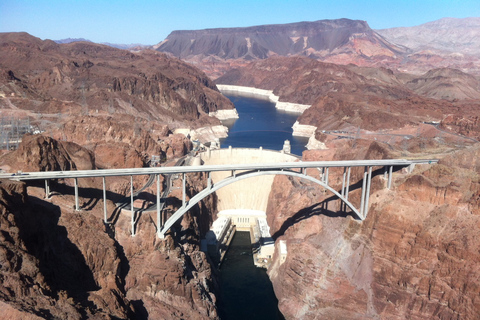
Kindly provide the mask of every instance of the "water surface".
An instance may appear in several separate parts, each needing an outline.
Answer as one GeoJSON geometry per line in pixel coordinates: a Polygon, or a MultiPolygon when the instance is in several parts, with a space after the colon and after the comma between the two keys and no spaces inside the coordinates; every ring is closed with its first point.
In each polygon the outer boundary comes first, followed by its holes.
{"type": "Polygon", "coordinates": [[[280,320],[284,319],[278,309],[278,302],[274,294],[273,288],[265,269],[254,267],[249,232],[236,232],[220,269],[222,290],[221,297],[221,304],[219,310],[221,319],[230,320],[280,320]]]}
{"type": "Polygon", "coordinates": [[[234,104],[240,117],[234,121],[230,120],[222,122],[229,128],[228,137],[220,140],[222,149],[231,146],[235,148],[257,148],[262,147],[265,149],[278,150],[282,150],[283,146],[285,140],[289,140],[291,145],[291,152],[296,155],[300,155],[308,142],[308,138],[291,136],[293,131],[292,126],[300,114],[296,113],[286,112],[275,108],[275,104],[267,100],[237,95],[226,95],[234,104]]]}

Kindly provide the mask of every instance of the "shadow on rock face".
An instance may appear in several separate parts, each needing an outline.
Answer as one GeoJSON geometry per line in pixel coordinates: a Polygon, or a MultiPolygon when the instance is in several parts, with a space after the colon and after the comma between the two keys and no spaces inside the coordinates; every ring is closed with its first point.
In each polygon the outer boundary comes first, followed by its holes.
{"type": "Polygon", "coordinates": [[[48,202],[37,198],[31,197],[29,202],[33,205],[26,208],[20,208],[15,215],[15,220],[20,230],[20,236],[26,245],[28,252],[38,259],[40,272],[44,275],[46,282],[51,290],[51,295],[56,299],[60,291],[64,291],[84,308],[93,307],[93,303],[89,302],[87,298],[89,291],[97,291],[99,288],[94,279],[93,273],[88,266],[82,253],[76,245],[70,241],[66,227],[58,225],[59,219],[61,212],[59,207],[48,202]]]}
{"type": "MultiPolygon", "coordinates": [[[[328,209],[329,203],[340,199],[335,195],[334,195],[320,202],[308,207],[306,207],[300,210],[292,216],[285,220],[282,225],[271,237],[275,240],[279,237],[285,234],[285,233],[288,228],[301,221],[309,218],[316,215],[322,215],[334,218],[342,217],[345,218],[349,216],[355,219],[359,218],[351,211],[346,212],[346,208],[342,210],[334,211],[328,209]]],[[[363,184],[363,178],[356,183],[351,184],[349,188],[350,192],[357,190],[362,188],[363,184]]],[[[372,171],[372,179],[377,176],[383,175],[385,171],[384,168],[381,168],[376,170],[372,171]]],[[[394,172],[401,170],[401,166],[393,167],[394,172]]],[[[347,207],[342,205],[341,207],[347,207]]],[[[337,191],[340,193],[342,191],[337,191]]]]}

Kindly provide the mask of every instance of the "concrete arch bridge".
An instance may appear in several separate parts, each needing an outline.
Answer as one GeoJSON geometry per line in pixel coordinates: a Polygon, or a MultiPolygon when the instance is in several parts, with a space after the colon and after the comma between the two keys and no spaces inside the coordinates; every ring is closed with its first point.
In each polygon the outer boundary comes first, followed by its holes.
{"type": "MultiPolygon", "coordinates": [[[[365,219],[368,213],[370,189],[373,168],[383,169],[387,184],[387,189],[391,187],[394,169],[409,167],[410,171],[416,164],[434,164],[439,160],[412,160],[400,159],[378,160],[328,161],[300,161],[236,164],[208,164],[208,158],[212,159],[212,153],[206,153],[201,156],[205,165],[142,168],[128,169],[61,171],[37,172],[21,172],[14,174],[0,174],[0,179],[7,179],[23,181],[32,180],[45,180],[45,190],[47,199],[50,193],[49,186],[49,181],[53,179],[74,179],[75,199],[75,207],[78,211],[78,179],[90,177],[98,177],[103,178],[104,222],[108,224],[106,201],[106,177],[119,176],[130,176],[131,182],[131,234],[135,236],[135,212],[133,204],[133,175],[152,175],[156,178],[157,188],[156,197],[157,219],[157,234],[159,238],[163,238],[173,225],[182,218],[184,214],[200,201],[211,194],[244,181],[248,182],[248,188],[256,197],[265,198],[255,192],[255,188],[262,189],[268,189],[265,183],[259,182],[251,183],[252,179],[267,176],[272,177],[272,182],[275,175],[285,175],[307,180],[315,183],[336,195],[353,213],[356,218],[361,221],[365,219]],[[182,206],[171,216],[163,222],[160,203],[166,195],[160,193],[160,175],[174,175],[182,177],[182,206]],[[207,173],[207,187],[186,201],[186,187],[187,175],[191,173],[207,173]],[[349,197],[351,182],[351,170],[356,167],[363,167],[363,174],[360,206],[356,206],[349,201],[349,197]],[[339,168],[343,174],[341,178],[342,185],[339,191],[334,188],[329,180],[329,172],[331,168],[339,168]]],[[[228,192],[228,196],[235,200],[238,194],[233,191],[228,192]]],[[[224,153],[228,152],[233,153],[237,149],[222,149],[224,153]]],[[[266,206],[266,199],[259,199],[264,202],[260,206],[266,206]]],[[[245,205],[245,200],[240,198],[240,204],[245,205]]],[[[259,149],[258,152],[263,153],[268,151],[259,149]]],[[[251,157],[249,161],[255,161],[256,157],[251,157]]],[[[257,210],[259,205],[255,204],[257,210]]],[[[249,154],[253,153],[250,149],[249,154]]]]}

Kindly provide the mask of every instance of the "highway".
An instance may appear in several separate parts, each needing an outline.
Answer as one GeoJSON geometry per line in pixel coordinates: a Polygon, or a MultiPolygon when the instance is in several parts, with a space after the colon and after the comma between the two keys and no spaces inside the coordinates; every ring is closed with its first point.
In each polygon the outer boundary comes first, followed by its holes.
{"type": "Polygon", "coordinates": [[[230,171],[247,170],[271,170],[315,168],[346,167],[394,166],[408,166],[414,164],[430,164],[437,163],[438,159],[422,159],[418,160],[396,159],[388,159],[384,160],[357,160],[335,161],[316,161],[294,162],[270,163],[246,164],[190,166],[157,167],[139,168],[88,170],[64,171],[28,172],[6,173],[0,173],[0,179],[7,179],[20,181],[31,180],[98,177],[123,176],[162,174],[195,173],[200,172],[230,171]]]}

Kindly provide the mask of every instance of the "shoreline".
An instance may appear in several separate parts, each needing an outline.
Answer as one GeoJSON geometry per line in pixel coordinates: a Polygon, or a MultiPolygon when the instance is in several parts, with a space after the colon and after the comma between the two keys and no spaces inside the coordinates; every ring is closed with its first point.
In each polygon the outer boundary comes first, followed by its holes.
{"type": "Polygon", "coordinates": [[[279,96],[274,95],[272,90],[257,89],[257,88],[241,86],[231,85],[227,85],[217,84],[217,87],[222,94],[225,93],[238,94],[240,95],[266,99],[274,103],[276,109],[285,111],[289,112],[298,113],[302,114],[305,110],[311,107],[311,105],[298,104],[298,103],[283,102],[279,101],[279,96]]]}
{"type": "MultiPolygon", "coordinates": [[[[312,106],[310,105],[304,105],[295,103],[283,102],[279,102],[279,97],[274,94],[272,90],[268,90],[242,86],[217,84],[217,87],[222,94],[228,93],[243,96],[264,99],[274,103],[276,109],[294,113],[302,114],[306,110],[312,106]]],[[[317,140],[316,141],[315,134],[317,127],[315,126],[299,124],[298,119],[292,126],[293,131],[291,136],[310,138],[306,146],[305,146],[308,150],[315,149],[327,149],[324,143],[317,140]]]]}

